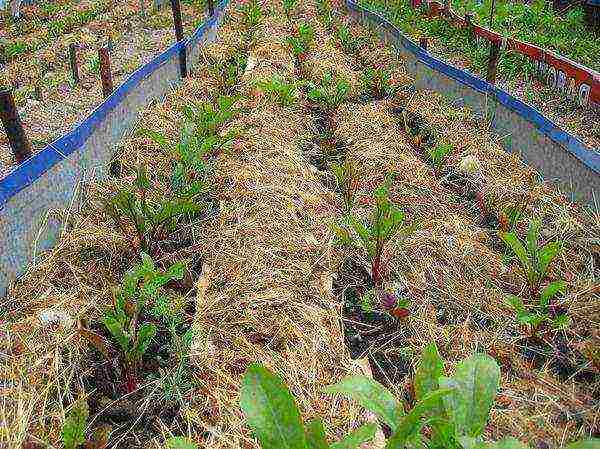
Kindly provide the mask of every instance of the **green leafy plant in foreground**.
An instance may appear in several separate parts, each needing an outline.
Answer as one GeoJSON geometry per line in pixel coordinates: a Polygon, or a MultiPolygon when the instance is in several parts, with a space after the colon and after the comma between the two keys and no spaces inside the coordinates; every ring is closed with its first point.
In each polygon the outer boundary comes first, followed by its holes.
{"type": "Polygon", "coordinates": [[[292,106],[297,100],[297,85],[293,82],[289,82],[277,75],[273,75],[271,79],[257,82],[257,87],[265,93],[269,97],[277,101],[281,106],[292,106]]]}
{"type": "Polygon", "coordinates": [[[165,272],[158,270],[148,254],[142,254],[142,262],[126,274],[121,287],[114,298],[112,307],[105,312],[102,322],[111,335],[118,348],[120,349],[122,365],[126,376],[126,388],[127,392],[135,391],[137,384],[137,374],[140,362],[157,331],[156,325],[150,322],[140,323],[140,314],[147,304],[155,303],[161,294],[162,287],[174,279],[183,279],[184,263],[176,263],[165,272]]]}
{"type": "Polygon", "coordinates": [[[63,424],[61,433],[61,437],[64,449],[76,449],[85,442],[85,431],[89,414],[88,406],[86,400],[78,400],[72,407],[63,424]]]}
{"type": "Polygon", "coordinates": [[[240,393],[240,406],[246,417],[248,423],[263,449],[276,449],[287,448],[302,449],[329,448],[334,449],[357,448],[363,443],[372,439],[376,431],[376,426],[372,424],[366,424],[350,433],[339,441],[331,444],[327,442],[323,423],[319,418],[304,424],[297,405],[289,390],[280,378],[269,371],[261,365],[253,364],[248,369],[244,377],[240,393]]]}
{"type": "MultiPolygon", "coordinates": [[[[445,375],[444,364],[434,343],[424,349],[414,380],[415,405],[406,412],[403,405],[383,386],[371,379],[360,376],[348,377],[324,390],[329,393],[343,395],[358,402],[361,406],[371,411],[391,429],[391,435],[387,440],[385,449],[425,448],[484,449],[527,449],[524,444],[512,438],[490,443],[484,442],[482,437],[499,387],[500,370],[496,362],[487,355],[477,354],[467,358],[458,363],[452,376],[445,375]]],[[[327,441],[322,422],[318,419],[304,424],[294,399],[282,380],[262,366],[254,364],[249,367],[244,377],[240,393],[240,405],[250,427],[264,449],[280,449],[284,447],[298,449],[328,449],[357,448],[362,444],[373,439],[377,428],[372,424],[363,425],[338,442],[331,443],[327,441]]],[[[568,444],[566,449],[600,449],[600,440],[594,439],[568,444]]]]}
{"type": "Polygon", "coordinates": [[[371,263],[371,274],[374,285],[378,287],[383,283],[382,275],[383,269],[382,258],[385,247],[390,239],[399,233],[406,237],[414,232],[417,228],[417,224],[405,225],[405,214],[389,200],[389,186],[392,177],[388,177],[385,183],[376,189],[373,194],[375,204],[370,221],[366,225],[349,213],[346,218],[347,222],[346,226],[334,228],[342,243],[349,245],[358,245],[364,248],[371,263]],[[359,238],[354,238],[349,229],[351,227],[359,238]]]}
{"type": "Polygon", "coordinates": [[[257,0],[250,0],[241,7],[242,17],[243,15],[242,21],[244,26],[247,31],[252,31],[259,25],[261,20],[263,16],[263,12],[262,8],[260,4],[257,0]]]}
{"type": "Polygon", "coordinates": [[[347,99],[350,89],[350,85],[347,80],[341,77],[336,79],[331,73],[327,73],[318,85],[311,82],[308,83],[308,99],[317,104],[326,112],[331,112],[347,99]]]}

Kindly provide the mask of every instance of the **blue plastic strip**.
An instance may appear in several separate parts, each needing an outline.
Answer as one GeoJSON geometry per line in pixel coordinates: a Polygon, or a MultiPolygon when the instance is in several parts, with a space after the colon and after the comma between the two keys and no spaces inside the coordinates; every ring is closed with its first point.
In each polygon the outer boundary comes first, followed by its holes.
{"type": "Polygon", "coordinates": [[[55,165],[82,147],[97,127],[106,119],[107,115],[123,101],[125,97],[145,79],[170,59],[178,54],[180,50],[193,45],[214,25],[227,4],[229,0],[222,0],[215,9],[215,15],[198,27],[187,40],[175,43],[169,48],[135,71],[106,99],[85,119],[72,130],[47,146],[42,150],[18,166],[4,178],[0,180],[0,210],[16,194],[26,188],[55,165]]]}
{"type": "Polygon", "coordinates": [[[594,150],[589,148],[574,136],[560,128],[534,108],[513,96],[507,92],[468,72],[453,66],[434,57],[416,45],[382,15],[376,12],[365,8],[350,0],[346,0],[348,8],[355,11],[369,15],[380,23],[394,28],[393,34],[398,36],[403,46],[409,51],[422,63],[428,67],[453,79],[462,84],[482,93],[493,96],[500,103],[535,125],[540,132],[554,141],[560,144],[569,152],[594,172],[600,175],[600,148],[594,150]]]}

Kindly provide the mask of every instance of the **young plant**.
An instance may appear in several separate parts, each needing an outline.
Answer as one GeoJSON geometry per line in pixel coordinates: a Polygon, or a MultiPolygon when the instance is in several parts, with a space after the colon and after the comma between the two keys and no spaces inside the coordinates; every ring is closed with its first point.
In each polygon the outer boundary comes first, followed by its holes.
{"type": "Polygon", "coordinates": [[[331,167],[336,178],[338,187],[342,193],[343,196],[345,213],[350,214],[355,201],[359,185],[359,176],[357,168],[351,159],[347,157],[342,164],[335,164],[331,167]]]}
{"type": "Polygon", "coordinates": [[[366,424],[351,432],[337,442],[331,443],[327,441],[323,424],[321,420],[317,418],[305,424],[302,419],[297,405],[289,390],[280,378],[259,364],[253,364],[246,371],[240,392],[240,405],[249,426],[264,449],[298,448],[296,449],[335,448],[359,449],[360,445],[371,440],[375,435],[377,429],[375,424],[366,424]]]}
{"type": "Polygon", "coordinates": [[[94,55],[87,61],[87,65],[86,65],[88,72],[89,72],[93,74],[99,74],[100,72],[100,61],[98,56],[94,55]]]}
{"type": "Polygon", "coordinates": [[[531,298],[535,299],[539,298],[539,292],[541,284],[547,277],[550,264],[562,249],[562,244],[557,241],[547,243],[544,245],[539,245],[541,223],[537,220],[533,220],[530,224],[525,242],[523,244],[515,232],[500,232],[500,236],[506,245],[514,254],[519,262],[528,282],[531,298]]]}
{"type": "Polygon", "coordinates": [[[500,214],[499,219],[500,227],[503,232],[507,232],[512,231],[516,228],[517,223],[520,221],[524,214],[526,207],[526,203],[521,203],[519,204],[512,204],[505,207],[500,214]]]}
{"type": "Polygon", "coordinates": [[[349,225],[358,236],[358,240],[354,238],[347,227],[337,228],[335,230],[343,243],[350,245],[358,245],[364,248],[371,263],[371,274],[373,283],[377,287],[381,286],[383,280],[382,276],[383,272],[383,255],[386,245],[392,237],[399,233],[406,237],[416,231],[417,225],[413,224],[409,226],[405,225],[405,214],[389,200],[389,190],[390,178],[374,192],[375,205],[370,222],[366,225],[357,218],[349,214],[346,218],[349,225]]]}
{"type": "Polygon", "coordinates": [[[350,89],[350,84],[343,78],[339,78],[335,79],[331,73],[327,73],[320,82],[320,86],[313,83],[308,83],[308,99],[317,104],[326,112],[331,112],[337,108],[348,96],[350,89]]]}
{"type": "Polygon", "coordinates": [[[369,67],[361,74],[361,85],[365,94],[376,99],[380,99],[393,94],[394,90],[391,84],[391,75],[389,71],[383,68],[377,68],[369,67]]]}
{"type": "Polygon", "coordinates": [[[96,429],[91,437],[86,439],[85,433],[88,422],[89,414],[88,403],[83,399],[79,399],[72,407],[67,415],[62,427],[61,434],[61,438],[64,449],[77,449],[81,448],[90,449],[105,449],[108,445],[108,435],[109,429],[105,427],[100,427],[96,429]]]}
{"type": "Polygon", "coordinates": [[[157,302],[160,296],[162,287],[171,281],[177,279],[182,279],[185,267],[183,263],[176,263],[165,272],[157,270],[150,256],[142,253],[142,263],[133,268],[125,277],[121,287],[114,297],[112,307],[105,312],[103,319],[103,324],[120,350],[122,366],[125,374],[127,392],[133,392],[137,387],[137,376],[140,362],[157,331],[156,324],[149,322],[140,323],[141,313],[147,304],[151,304],[157,302]]]}
{"type": "Polygon", "coordinates": [[[179,194],[173,196],[165,195],[164,191],[154,192],[150,180],[144,167],[140,167],[137,172],[136,180],[132,186],[125,187],[120,190],[111,198],[104,201],[105,212],[111,217],[126,235],[128,231],[128,226],[132,226],[136,234],[136,246],[139,245],[142,251],[152,254],[157,250],[159,242],[168,238],[170,234],[174,233],[181,219],[195,215],[205,208],[205,204],[197,202],[194,198],[202,188],[202,184],[195,184],[179,194]],[[152,192],[155,199],[149,198],[152,192]]]}
{"type": "Polygon", "coordinates": [[[307,54],[314,42],[314,30],[310,24],[306,22],[303,22],[299,24],[295,35],[288,37],[287,41],[291,49],[294,56],[302,63],[305,59],[307,54]]]}
{"type": "Polygon", "coordinates": [[[251,0],[245,4],[241,7],[242,15],[242,21],[244,28],[248,31],[253,32],[255,28],[259,25],[263,15],[261,4],[256,0],[251,0]]]}
{"type": "Polygon", "coordinates": [[[543,289],[537,302],[533,307],[526,307],[524,302],[520,297],[513,295],[509,295],[508,299],[508,303],[513,309],[516,314],[517,321],[522,324],[528,326],[531,335],[536,336],[541,326],[547,322],[551,324],[558,329],[564,329],[570,324],[570,319],[566,312],[552,313],[551,300],[557,295],[566,292],[566,281],[559,280],[551,283],[543,289]]]}
{"type": "Polygon", "coordinates": [[[353,36],[349,27],[343,23],[339,23],[336,31],[336,35],[339,41],[342,48],[346,53],[353,54],[357,53],[359,49],[359,42],[357,38],[353,36]]]}
{"type": "Polygon", "coordinates": [[[440,171],[445,160],[448,156],[454,149],[453,145],[449,143],[440,143],[435,146],[427,149],[427,153],[429,157],[437,172],[440,171]]]}
{"type": "Polygon", "coordinates": [[[269,80],[257,82],[257,87],[260,89],[271,98],[277,101],[281,106],[292,106],[297,100],[297,88],[295,83],[286,81],[281,77],[277,75],[273,75],[273,77],[269,80]]]}
{"type": "Polygon", "coordinates": [[[289,17],[290,17],[294,9],[296,9],[298,2],[298,0],[283,0],[283,6],[284,12],[288,18],[289,17]]]}

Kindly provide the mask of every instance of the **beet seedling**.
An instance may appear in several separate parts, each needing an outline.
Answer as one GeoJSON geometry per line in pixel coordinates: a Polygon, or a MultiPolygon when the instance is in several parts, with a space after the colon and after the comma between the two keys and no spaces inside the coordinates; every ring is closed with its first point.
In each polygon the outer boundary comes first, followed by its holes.
{"type": "Polygon", "coordinates": [[[539,290],[542,283],[547,277],[550,264],[562,249],[562,245],[559,241],[550,242],[544,245],[539,245],[541,223],[537,220],[533,220],[530,224],[525,243],[522,243],[515,232],[500,232],[500,237],[517,258],[526,277],[529,286],[531,298],[536,300],[539,295],[539,290]]]}
{"type": "Polygon", "coordinates": [[[105,211],[126,234],[128,222],[132,225],[136,233],[136,237],[142,251],[153,254],[159,241],[163,240],[176,230],[179,221],[182,217],[195,215],[204,209],[206,205],[196,202],[194,198],[199,192],[201,185],[194,185],[177,196],[171,198],[164,196],[165,192],[154,195],[157,199],[151,200],[150,195],[153,189],[145,168],[140,166],[133,186],[124,187],[111,198],[103,202],[105,211]]]}
{"type": "Polygon", "coordinates": [[[392,237],[399,233],[405,238],[417,229],[417,224],[405,225],[405,214],[389,200],[389,188],[390,178],[386,183],[376,189],[373,195],[376,204],[369,222],[366,226],[357,218],[349,214],[346,218],[349,226],[333,228],[342,242],[349,245],[358,245],[364,248],[371,263],[371,275],[373,283],[377,287],[381,286],[383,280],[382,276],[383,268],[382,264],[384,251],[387,244],[392,237]],[[347,227],[351,227],[358,236],[358,240],[354,238],[347,227]]]}
{"type": "Polygon", "coordinates": [[[361,78],[360,80],[362,88],[365,94],[377,99],[381,99],[393,94],[394,90],[391,84],[391,75],[389,71],[383,68],[377,68],[369,67],[361,74],[361,78]]]}
{"type": "Polygon", "coordinates": [[[64,449],[77,449],[85,447],[85,449],[105,449],[108,445],[108,435],[109,429],[102,427],[96,429],[88,440],[85,434],[89,416],[88,404],[84,399],[80,399],[73,405],[66,418],[62,426],[61,435],[62,444],[64,449]]]}
{"type": "Polygon", "coordinates": [[[102,320],[105,327],[109,332],[120,351],[120,356],[125,375],[127,393],[135,390],[137,386],[137,374],[141,360],[157,331],[156,325],[149,322],[140,323],[140,315],[145,306],[150,303],[156,302],[163,286],[173,280],[183,278],[184,270],[184,263],[173,264],[165,273],[157,270],[150,256],[142,253],[142,263],[133,268],[125,277],[121,287],[113,299],[112,308],[106,311],[102,320]]]}
{"type": "Polygon", "coordinates": [[[345,213],[350,214],[355,202],[356,196],[360,182],[357,168],[350,158],[346,157],[345,161],[341,164],[333,164],[332,169],[337,181],[338,188],[341,190],[344,203],[345,213]]]}
{"type": "Polygon", "coordinates": [[[287,41],[294,56],[301,62],[305,59],[306,55],[314,43],[314,30],[310,24],[306,22],[301,22],[298,26],[297,30],[294,36],[288,36],[287,41]]]}
{"type": "Polygon", "coordinates": [[[281,106],[292,106],[297,100],[297,85],[293,82],[288,82],[278,75],[274,75],[270,80],[261,81],[257,83],[257,87],[270,97],[278,102],[281,106]]]}
{"type": "Polygon", "coordinates": [[[338,107],[348,96],[350,89],[350,84],[343,78],[339,78],[335,79],[331,73],[327,73],[323,78],[318,86],[313,83],[308,83],[308,99],[317,104],[326,112],[330,113],[338,107]]]}
{"type": "Polygon", "coordinates": [[[452,152],[454,148],[452,144],[448,143],[440,143],[435,146],[427,149],[427,153],[429,157],[437,172],[441,170],[442,165],[447,157],[452,152]]]}
{"type": "Polygon", "coordinates": [[[282,2],[285,15],[289,18],[294,10],[295,10],[298,4],[298,0],[283,0],[282,2]]]}

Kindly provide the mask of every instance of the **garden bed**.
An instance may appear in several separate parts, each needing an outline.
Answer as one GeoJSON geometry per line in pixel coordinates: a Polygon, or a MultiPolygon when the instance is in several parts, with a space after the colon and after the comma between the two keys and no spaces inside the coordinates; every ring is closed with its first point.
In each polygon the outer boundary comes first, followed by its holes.
{"type": "Polygon", "coordinates": [[[3,352],[8,360],[2,373],[4,401],[0,413],[7,429],[0,441],[10,447],[59,447],[61,427],[83,400],[88,405],[87,439],[95,433],[106,435],[110,447],[167,447],[171,436],[186,436],[200,447],[257,447],[238,404],[240,383],[250,363],[259,361],[280,375],[289,386],[305,418],[322,417],[328,437],[338,437],[368,420],[359,405],[325,393],[322,388],[360,371],[360,360],[367,358],[376,379],[390,389],[408,411],[415,401],[415,365],[424,347],[435,341],[450,373],[467,356],[484,352],[494,359],[502,371],[499,393],[483,435],[487,441],[513,436],[533,447],[555,447],[600,434],[597,421],[600,393],[598,346],[600,253],[598,217],[580,209],[543,183],[513,154],[504,153],[496,137],[466,110],[452,107],[433,92],[408,93],[411,81],[392,50],[381,45],[370,30],[333,19],[327,4],[307,1],[284,10],[279,2],[260,5],[252,2],[229,8],[216,42],[203,51],[208,64],[141,116],[137,133],[122,143],[119,177],[85,186],[86,200],[82,211],[68,211],[68,226],[56,247],[43,255],[9,291],[2,307],[3,352]],[[541,220],[540,244],[563,241],[559,255],[550,264],[542,282],[565,281],[565,289],[551,300],[546,320],[534,329],[520,321],[507,302],[509,294],[520,295],[530,311],[535,293],[501,235],[507,224],[509,207],[518,208],[520,216],[508,224],[522,241],[533,219],[541,220]],[[129,284],[123,280],[138,272],[136,286],[158,286],[139,313],[139,323],[157,328],[148,349],[134,366],[125,364],[107,326],[106,315],[129,284]],[[211,205],[179,216],[174,225],[143,233],[105,202],[138,189],[151,205],[183,199],[175,195],[187,181],[203,191],[192,199],[211,205]],[[402,214],[400,231],[388,238],[378,258],[361,246],[358,222],[368,229],[378,205],[402,214]],[[204,147],[196,147],[190,130],[201,134],[204,147]],[[198,150],[202,159],[188,165],[198,150]]]}

